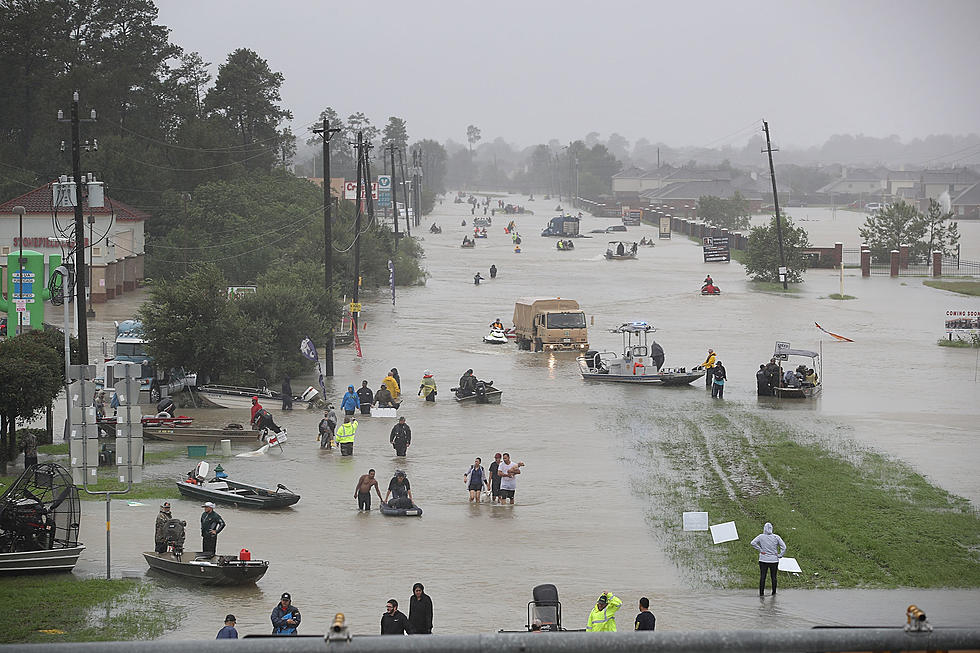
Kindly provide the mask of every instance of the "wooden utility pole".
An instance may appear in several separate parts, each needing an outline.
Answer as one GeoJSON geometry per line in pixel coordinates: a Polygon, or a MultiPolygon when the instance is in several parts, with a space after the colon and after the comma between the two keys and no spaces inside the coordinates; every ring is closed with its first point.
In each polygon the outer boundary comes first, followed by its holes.
{"type": "Polygon", "coordinates": [[[778,246],[780,261],[780,266],[779,275],[781,278],[784,290],[788,288],[787,278],[788,276],[788,271],[786,267],[784,253],[781,229],[781,219],[778,200],[777,188],[772,155],[773,149],[771,144],[769,128],[767,122],[763,120],[764,130],[766,135],[767,147],[763,152],[767,152],[770,170],[774,204],[778,246]]]}
{"type": "MultiPolygon", "coordinates": [[[[356,151],[357,149],[356,200],[354,247],[354,282],[352,304],[358,304],[360,279],[359,271],[360,261],[360,241],[362,206],[361,191],[365,188],[362,184],[363,168],[363,134],[359,131],[357,135],[356,151]]],[[[358,312],[351,311],[352,322],[356,331],[358,319],[358,312]]]]}
{"type": "Polygon", "coordinates": [[[370,168],[370,151],[373,147],[370,142],[363,144],[364,152],[364,169],[367,210],[368,214],[369,224],[375,225],[375,217],[373,199],[373,189],[370,168]]]}
{"type": "MultiPolygon", "coordinates": [[[[397,201],[397,186],[395,182],[395,173],[396,169],[395,164],[395,155],[396,145],[392,140],[387,147],[390,155],[391,171],[391,177],[392,203],[394,223],[394,248],[397,253],[399,234],[399,223],[397,201]]],[[[406,227],[408,220],[406,215],[406,227]]]]}
{"type": "MultiPolygon", "coordinates": [[[[324,233],[324,246],[325,250],[324,261],[325,268],[324,287],[325,293],[329,294],[332,286],[332,196],[330,184],[330,151],[329,146],[332,135],[341,131],[339,128],[330,128],[328,120],[324,117],[321,128],[314,128],[312,132],[321,134],[323,141],[322,153],[323,161],[324,233]]],[[[327,342],[325,348],[325,376],[334,376],[334,324],[332,318],[328,325],[327,342]]]]}

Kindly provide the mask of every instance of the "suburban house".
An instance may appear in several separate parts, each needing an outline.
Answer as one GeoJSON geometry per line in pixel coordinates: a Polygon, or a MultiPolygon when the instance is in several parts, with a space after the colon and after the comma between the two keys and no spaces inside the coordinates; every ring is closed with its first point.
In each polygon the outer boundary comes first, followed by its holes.
{"type": "Polygon", "coordinates": [[[951,202],[951,209],[956,217],[965,218],[980,218],[980,182],[976,182],[971,186],[963,190],[954,197],[951,202]]]}

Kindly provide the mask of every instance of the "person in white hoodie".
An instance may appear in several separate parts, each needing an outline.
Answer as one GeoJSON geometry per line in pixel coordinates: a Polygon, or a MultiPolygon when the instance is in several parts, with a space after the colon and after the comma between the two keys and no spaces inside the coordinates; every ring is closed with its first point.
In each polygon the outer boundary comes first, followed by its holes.
{"type": "Polygon", "coordinates": [[[762,597],[764,593],[767,572],[771,575],[772,594],[776,594],[777,586],[777,578],[778,562],[788,548],[780,536],[774,533],[772,524],[768,522],[764,524],[763,533],[755,537],[751,542],[751,546],[760,552],[759,558],[760,576],[759,593],[762,597]]]}

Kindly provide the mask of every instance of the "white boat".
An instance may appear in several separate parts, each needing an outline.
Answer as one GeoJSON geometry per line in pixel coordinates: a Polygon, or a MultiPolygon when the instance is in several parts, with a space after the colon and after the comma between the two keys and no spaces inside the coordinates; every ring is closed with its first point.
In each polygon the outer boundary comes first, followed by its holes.
{"type": "MultiPolygon", "coordinates": [[[[282,401],[281,393],[265,388],[255,388],[210,384],[198,387],[198,393],[212,402],[222,407],[239,409],[251,407],[251,397],[258,397],[260,403],[265,402],[269,404],[268,409],[275,409],[274,404],[282,401]]],[[[301,395],[293,395],[293,408],[309,408],[320,392],[310,385],[301,395]]]]}
{"type": "MultiPolygon", "coordinates": [[[[776,342],[773,355],[780,366],[779,385],[773,388],[773,395],[780,398],[792,398],[799,399],[814,398],[822,395],[822,358],[821,353],[810,350],[792,349],[788,342],[776,342]],[[803,365],[797,366],[815,370],[816,374],[816,383],[809,383],[797,380],[798,385],[790,385],[785,382],[784,375],[783,363],[789,361],[790,357],[809,358],[811,362],[810,366],[803,365]]],[[[791,363],[786,370],[793,369],[791,363]]]]}
{"type": "Polygon", "coordinates": [[[507,344],[508,338],[503,330],[495,329],[491,329],[488,335],[484,336],[483,341],[490,344],[507,344]]]}
{"type": "Polygon", "coordinates": [[[636,259],[637,255],[638,243],[629,243],[621,241],[612,241],[608,243],[607,249],[604,257],[609,260],[623,260],[636,259]]]}
{"type": "Polygon", "coordinates": [[[664,351],[656,341],[652,341],[652,346],[648,347],[648,334],[655,331],[655,327],[645,322],[629,322],[611,331],[623,336],[623,352],[620,356],[612,352],[589,351],[583,356],[576,358],[584,380],[650,385],[687,385],[704,376],[704,370],[680,368],[663,368],[664,351]]]}

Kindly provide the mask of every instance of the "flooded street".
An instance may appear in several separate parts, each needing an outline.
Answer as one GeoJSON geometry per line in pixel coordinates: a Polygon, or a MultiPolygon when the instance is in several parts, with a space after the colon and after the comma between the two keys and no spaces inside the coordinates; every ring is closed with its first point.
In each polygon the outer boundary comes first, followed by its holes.
{"type": "MultiPolygon", "coordinates": [[[[818,624],[899,625],[909,602],[923,607],[936,627],[980,623],[980,590],[791,590],[760,603],[754,592],[707,589],[663,552],[662,537],[644,517],[649,501],[634,490],[637,467],[630,462],[630,417],[686,415],[733,405],[795,426],[824,441],[870,448],[905,462],[937,485],[980,505],[980,396],[976,351],[936,347],[947,308],[979,308],[980,300],[923,287],[919,278],[860,277],[860,270],[847,270],[844,290],[858,299],[842,302],[825,299],[840,288],[833,270],[810,270],[799,292],[786,296],[751,289],[740,264],[703,264],[699,245],[680,235],[640,250],[637,261],[606,261],[606,235],[575,240],[575,251],[557,252],[554,239],[538,236],[557,202],[507,197],[535,211],[535,215],[495,216],[489,237],[468,250],[458,247],[465,233],[472,233],[469,205],[444,202],[420,227],[429,279],[425,286],[399,289],[395,307],[384,290],[363,298],[362,359],[351,346],[338,348],[327,394],[337,404],[347,385],[367,380],[375,390],[391,366],[399,368],[405,399],[401,410],[414,434],[407,458],[399,462],[387,440],[393,419],[362,419],[352,459],[316,448],[317,411],[272,412],[290,434],[284,450],[259,458],[213,458],[234,477],[260,484],[282,483],[303,496],[294,509],[265,514],[218,507],[228,526],[218,539],[219,553],[250,549],[254,557],[272,560],[270,570],[255,588],[193,589],[152,574],[159,598],[190,612],[170,638],[211,638],[225,612],[236,613],[241,633],[269,632],[269,613],[284,590],[303,614],[302,633],[324,632],[334,612],[344,611],[356,633],[375,633],[387,598],[397,597],[406,613],[413,582],[421,581],[434,602],[436,633],[466,633],[523,628],[533,585],[550,582],[558,585],[567,628],[583,627],[596,596],[607,589],[624,599],[619,629],[628,629],[639,596],[649,596],[660,629],[805,628],[818,624]],[[655,325],[668,367],[697,365],[711,346],[729,371],[724,403],[712,402],[701,381],[681,388],[647,388],[585,383],[571,354],[536,354],[482,343],[488,324],[498,316],[509,326],[517,297],[554,296],[576,299],[589,317],[592,349],[619,351],[621,337],[607,331],[627,321],[645,320],[655,325]],[[776,403],[757,399],[754,372],[771,356],[776,339],[815,350],[822,342],[824,393],[815,403],[776,403]],[[462,476],[477,455],[487,468],[497,451],[525,462],[514,507],[468,504],[462,476]],[[387,518],[376,511],[359,513],[353,495],[355,480],[374,467],[383,491],[395,468],[405,468],[424,518],[387,518]],[[449,390],[468,367],[503,390],[502,405],[456,405],[449,390]],[[423,369],[432,370],[439,385],[438,402],[429,405],[415,396],[423,369]],[[513,217],[522,236],[522,253],[516,254],[503,226],[513,217]],[[724,294],[702,298],[700,282],[709,271],[724,294]],[[498,278],[473,286],[473,275],[496,264],[498,278]],[[838,343],[815,328],[815,322],[856,342],[838,343]],[[441,235],[427,233],[433,220],[444,228],[441,235]]],[[[145,571],[141,550],[151,550],[157,500],[135,506],[113,501],[113,571],[145,571]]],[[[862,214],[790,208],[815,245],[857,247],[862,214]]],[[[88,546],[75,574],[104,575],[104,505],[86,501],[81,540],[88,546]]],[[[96,307],[98,322],[89,329],[94,360],[102,334],[111,339],[112,321],[133,316],[137,294],[96,307]]],[[[181,410],[209,426],[248,421],[245,410],[181,410]]],[[[199,503],[177,499],[173,515],[188,521],[188,549],[198,546],[199,503]]],[[[183,457],[147,469],[147,476],[180,478],[194,463],[183,457]]],[[[961,225],[964,258],[980,258],[978,224],[961,225]]],[[[630,227],[628,240],[657,236],[653,226],[630,227]]],[[[583,233],[618,221],[587,217],[582,222],[583,233]]],[[[755,534],[742,533],[741,547],[755,534]]]]}

